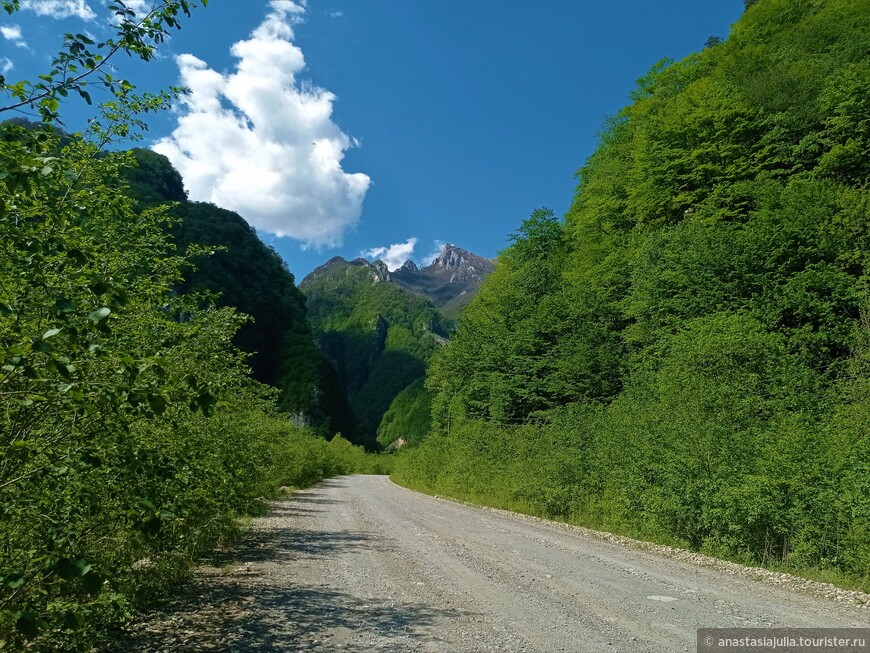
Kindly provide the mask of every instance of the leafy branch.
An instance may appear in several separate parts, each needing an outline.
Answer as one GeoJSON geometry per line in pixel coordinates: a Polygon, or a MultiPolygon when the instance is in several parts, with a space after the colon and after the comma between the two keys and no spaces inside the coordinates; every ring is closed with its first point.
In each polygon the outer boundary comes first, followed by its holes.
{"type": "MultiPolygon", "coordinates": [[[[61,124],[59,109],[61,99],[75,93],[90,105],[92,101],[89,89],[94,86],[102,86],[118,99],[129,96],[136,87],[127,80],[114,77],[110,71],[114,68],[110,63],[120,51],[147,62],[153,59],[158,46],[164,42],[173,29],[180,29],[179,15],[187,15],[200,4],[207,7],[208,0],[160,0],[144,16],[140,16],[122,0],[118,0],[109,6],[117,26],[114,38],[98,43],[84,34],[65,33],[63,47],[51,63],[51,70],[39,76],[40,82],[24,80],[10,84],[0,75],[0,91],[5,92],[12,101],[0,107],[0,113],[28,108],[38,111],[43,122],[61,124]]],[[[10,15],[20,10],[20,0],[3,0],[2,7],[10,15]]]]}

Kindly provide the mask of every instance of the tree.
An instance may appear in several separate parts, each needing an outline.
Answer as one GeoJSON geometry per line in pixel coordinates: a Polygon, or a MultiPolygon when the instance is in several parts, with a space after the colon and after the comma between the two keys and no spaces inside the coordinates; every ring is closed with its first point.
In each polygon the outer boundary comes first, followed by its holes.
{"type": "MultiPolygon", "coordinates": [[[[145,124],[137,115],[154,96],[145,95],[137,99],[133,93],[135,87],[127,80],[115,77],[111,64],[121,52],[148,62],[154,57],[157,49],[171,33],[172,29],[181,29],[180,14],[187,15],[200,4],[205,7],[209,0],[159,0],[145,15],[139,15],[122,0],[117,0],[108,6],[113,13],[114,37],[100,43],[83,34],[65,34],[62,50],[52,59],[50,69],[36,81],[22,80],[12,83],[0,75],[0,93],[8,96],[6,103],[0,106],[0,114],[26,108],[38,111],[45,123],[60,123],[59,102],[71,94],[76,94],[89,104],[93,102],[91,90],[106,90],[113,98],[105,108],[110,123],[103,127],[114,135],[125,136],[131,125],[144,128],[145,124]]],[[[20,9],[20,0],[2,0],[2,8],[11,15],[20,9]]],[[[159,98],[166,102],[171,94],[161,94],[159,98]]]]}
{"type": "Polygon", "coordinates": [[[533,215],[499,257],[495,271],[465,311],[451,343],[436,355],[427,375],[435,433],[408,456],[403,475],[422,486],[480,500],[676,542],[736,560],[833,571],[845,583],[868,587],[870,504],[867,499],[867,377],[870,168],[870,68],[866,60],[870,29],[866,0],[795,3],[788,0],[766,0],[745,13],[725,41],[678,62],[662,61],[638,81],[631,103],[607,123],[598,148],[579,171],[574,201],[562,225],[546,214],[533,215]]]}

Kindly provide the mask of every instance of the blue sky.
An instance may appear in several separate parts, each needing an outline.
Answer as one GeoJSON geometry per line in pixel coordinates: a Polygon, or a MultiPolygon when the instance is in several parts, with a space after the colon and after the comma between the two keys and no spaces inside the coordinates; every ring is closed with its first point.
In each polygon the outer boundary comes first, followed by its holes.
{"type": "MultiPolygon", "coordinates": [[[[701,48],[709,35],[725,36],[744,8],[742,0],[615,0],[608,2],[552,0],[530,3],[507,0],[309,0],[305,5],[284,0],[211,0],[207,9],[197,10],[163,49],[159,60],[146,65],[122,60],[120,71],[143,89],[153,90],[182,80],[194,90],[186,105],[153,120],[145,142],[170,156],[182,172],[193,199],[206,199],[238,211],[279,251],[298,278],[335,254],[351,258],[373,250],[399,264],[409,255],[420,262],[446,241],[491,258],[506,245],[506,238],[533,209],[546,205],[562,215],[570,205],[575,185],[574,174],[594,149],[602,121],[625,105],[635,80],[663,57],[680,58],[701,48]]],[[[66,30],[102,36],[108,28],[101,0],[23,0],[30,8],[0,20],[0,64],[10,81],[40,73],[66,30]]],[[[62,111],[69,128],[80,128],[88,114],[85,106],[72,102],[62,111]]]]}

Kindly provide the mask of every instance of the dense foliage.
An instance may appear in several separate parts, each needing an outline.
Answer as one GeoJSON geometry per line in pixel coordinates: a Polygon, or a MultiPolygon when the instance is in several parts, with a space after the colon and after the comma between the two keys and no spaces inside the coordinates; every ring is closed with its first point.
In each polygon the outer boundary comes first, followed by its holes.
{"type": "Polygon", "coordinates": [[[464,312],[455,339],[434,359],[427,382],[432,391],[435,434],[405,460],[398,478],[414,485],[667,541],[740,560],[839,573],[867,588],[870,563],[870,458],[868,377],[870,222],[870,2],[863,0],[761,0],[750,5],[727,39],[679,62],[662,61],[640,80],[631,104],[607,122],[598,149],[581,170],[575,200],[563,223],[541,210],[525,223],[478,296],[464,312]]]}
{"type": "MultiPolygon", "coordinates": [[[[182,15],[206,0],[160,0],[138,14],[121,1],[113,4],[112,37],[97,45],[87,35],[66,34],[63,48],[39,81],[9,82],[0,75],[1,113],[25,107],[42,116],[42,126],[18,118],[0,125],[0,533],[0,650],[90,651],[133,612],[189,572],[195,557],[238,530],[238,516],[257,511],[284,486],[306,486],[330,475],[361,471],[384,473],[383,463],[338,436],[329,442],[297,424],[317,415],[322,370],[331,368],[315,350],[304,318],[304,303],[284,265],[237,216],[206,205],[188,204],[179,175],[161,158],[140,151],[106,154],[103,147],[119,138],[135,138],[146,113],[164,108],[175,92],[142,95],[108,63],[120,52],[148,61],[182,15]],[[56,126],[61,99],[76,94],[89,103],[92,83],[110,94],[90,123],[88,138],[64,135],[56,126]],[[252,379],[246,356],[234,343],[261,353],[255,374],[284,388],[280,393],[252,379]],[[259,285],[248,293],[226,277],[226,269],[259,285]],[[261,329],[238,330],[250,320],[235,309],[250,309],[261,329]],[[178,202],[174,207],[158,206],[163,199],[178,202]]],[[[0,3],[9,14],[21,8],[17,0],[0,3]]]]}
{"type": "Polygon", "coordinates": [[[356,433],[367,438],[371,446],[376,446],[375,438],[382,418],[398,394],[414,381],[423,377],[429,357],[439,348],[438,340],[446,335],[445,320],[429,301],[406,291],[396,285],[380,281],[378,268],[363,261],[348,262],[335,261],[305,278],[300,287],[307,296],[309,316],[315,339],[321,348],[337,365],[340,380],[357,420],[356,433]]]}
{"type": "Polygon", "coordinates": [[[424,378],[420,378],[409,385],[395,397],[383,417],[377,431],[377,439],[382,446],[387,447],[393,443],[402,440],[401,446],[419,444],[429,433],[431,429],[431,419],[432,399],[431,394],[425,387],[424,378]]]}
{"type": "Polygon", "coordinates": [[[193,296],[173,292],[187,266],[166,236],[167,211],[155,207],[138,213],[124,189],[123,171],[133,163],[130,154],[97,155],[95,147],[75,138],[60,151],[56,134],[5,126],[0,149],[5,174],[0,182],[0,462],[0,648],[18,649],[26,641],[40,650],[86,650],[108,626],[128,617],[133,609],[188,571],[192,558],[232,530],[235,516],[256,509],[281,486],[310,484],[327,475],[349,472],[369,464],[362,451],[339,438],[330,443],[292,425],[275,411],[273,393],[250,379],[241,354],[230,344],[243,317],[193,296]]]}
{"type": "Polygon", "coordinates": [[[338,432],[353,439],[354,423],[350,409],[338,383],[335,368],[315,346],[308,324],[304,297],[296,286],[294,277],[276,251],[265,245],[240,215],[209,203],[188,201],[181,177],[164,156],[145,149],[134,149],[133,153],[137,164],[126,171],[131,193],[141,208],[174,201],[169,214],[176,218],[169,229],[172,240],[180,252],[195,248],[205,254],[195,258],[195,267],[185,270],[176,291],[213,295],[217,305],[231,307],[251,318],[236,331],[233,343],[249,355],[247,362],[255,379],[281,389],[280,406],[299,423],[311,425],[328,438],[338,432]]]}

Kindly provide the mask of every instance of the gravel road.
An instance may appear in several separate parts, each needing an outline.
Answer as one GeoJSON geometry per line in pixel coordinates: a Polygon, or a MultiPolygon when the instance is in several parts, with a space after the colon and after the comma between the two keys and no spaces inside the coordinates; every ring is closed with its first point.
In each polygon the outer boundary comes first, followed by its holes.
{"type": "Polygon", "coordinates": [[[127,651],[356,651],[469,653],[474,652],[581,652],[694,651],[697,627],[868,627],[870,608],[811,595],[760,580],[739,571],[718,569],[560,525],[500,511],[471,507],[409,491],[380,476],[353,476],[330,480],[278,503],[233,554],[200,571],[182,595],[136,624],[122,648],[127,651]]]}

